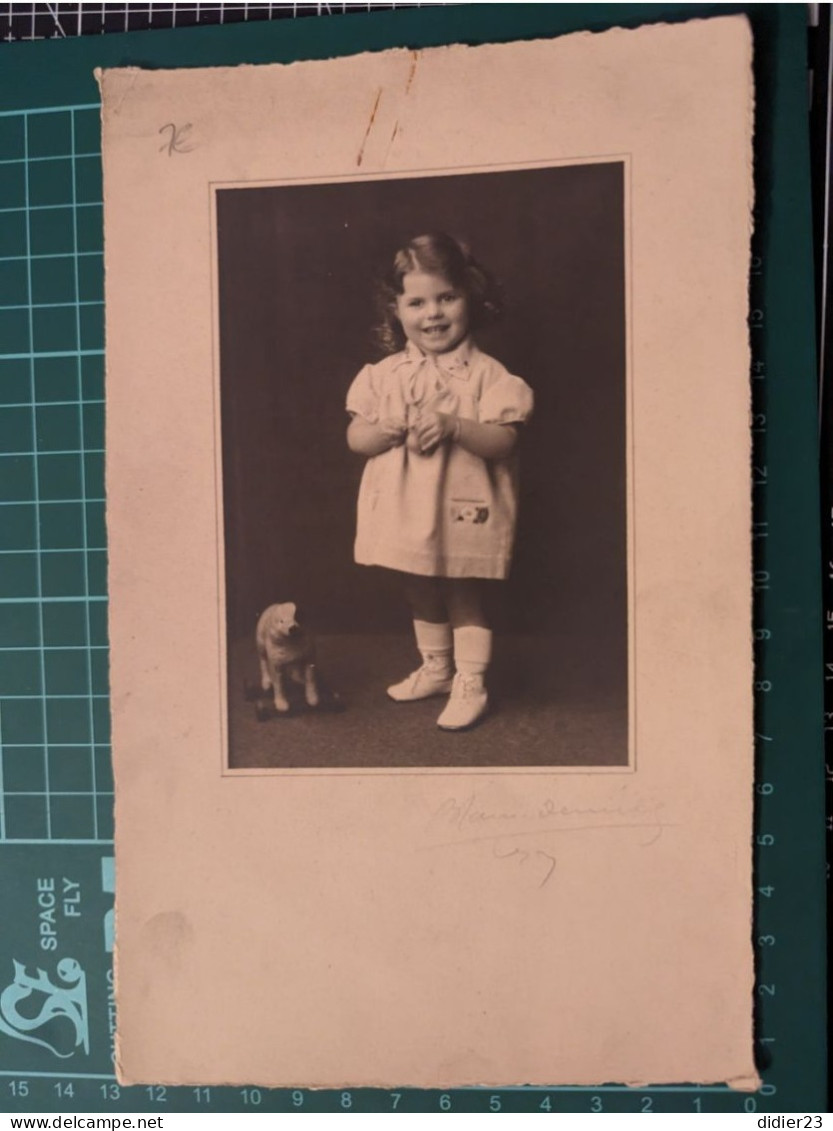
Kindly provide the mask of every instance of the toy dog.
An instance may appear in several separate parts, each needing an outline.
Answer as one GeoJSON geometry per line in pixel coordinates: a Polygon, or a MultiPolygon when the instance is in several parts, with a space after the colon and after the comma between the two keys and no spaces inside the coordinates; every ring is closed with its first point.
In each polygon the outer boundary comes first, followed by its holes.
{"type": "Polygon", "coordinates": [[[262,692],[268,693],[271,689],[275,711],[282,714],[290,711],[290,703],[287,697],[287,679],[303,685],[305,701],[310,708],[317,708],[321,701],[316,675],[314,642],[298,622],[296,604],[288,602],[270,605],[259,617],[256,632],[256,643],[260,666],[262,692]]]}

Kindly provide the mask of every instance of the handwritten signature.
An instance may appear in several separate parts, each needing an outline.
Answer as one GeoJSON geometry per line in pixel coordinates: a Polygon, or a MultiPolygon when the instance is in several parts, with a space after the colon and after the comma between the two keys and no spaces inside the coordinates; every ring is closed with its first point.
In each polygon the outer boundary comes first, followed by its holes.
{"type": "Polygon", "coordinates": [[[653,831],[657,840],[665,826],[659,815],[664,803],[637,796],[605,804],[578,806],[562,803],[550,797],[524,808],[492,807],[482,801],[475,792],[461,798],[447,797],[430,817],[426,832],[436,835],[443,831],[466,835],[467,839],[490,839],[495,836],[515,835],[520,836],[537,834],[544,826],[562,831],[612,827],[638,827],[653,831]]]}
{"type": "Polygon", "coordinates": [[[446,798],[432,814],[426,826],[430,843],[425,847],[434,849],[482,843],[490,847],[493,857],[514,863],[541,876],[536,887],[542,888],[549,882],[557,867],[557,855],[532,842],[529,838],[608,829],[636,830],[643,833],[642,848],[654,844],[671,824],[660,815],[665,803],[638,795],[621,797],[606,804],[586,805],[569,805],[549,796],[527,806],[513,807],[490,805],[474,792],[464,796],[446,798]]]}

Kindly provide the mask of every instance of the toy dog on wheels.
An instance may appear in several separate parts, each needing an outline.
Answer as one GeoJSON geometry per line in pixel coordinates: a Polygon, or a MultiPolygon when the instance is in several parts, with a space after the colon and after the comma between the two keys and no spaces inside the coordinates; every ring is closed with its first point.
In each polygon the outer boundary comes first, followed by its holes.
{"type": "Polygon", "coordinates": [[[256,715],[260,722],[292,713],[300,696],[292,694],[293,684],[303,687],[303,703],[309,710],[337,710],[341,708],[339,697],[322,685],[316,669],[314,641],[298,621],[296,604],[289,602],[270,605],[259,617],[256,632],[256,645],[260,668],[260,687],[246,686],[246,697],[257,700],[256,715]]]}

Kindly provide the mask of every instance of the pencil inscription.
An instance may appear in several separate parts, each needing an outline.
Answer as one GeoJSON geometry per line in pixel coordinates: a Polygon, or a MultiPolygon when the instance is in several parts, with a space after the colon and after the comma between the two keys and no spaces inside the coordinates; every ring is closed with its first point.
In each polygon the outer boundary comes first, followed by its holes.
{"type": "Polygon", "coordinates": [[[447,797],[434,812],[428,822],[427,832],[447,843],[503,837],[533,835],[545,830],[562,831],[614,827],[645,829],[651,836],[650,843],[659,838],[666,824],[659,816],[664,803],[639,796],[623,796],[606,804],[571,806],[550,796],[524,807],[497,806],[484,800],[475,792],[464,797],[447,797]]]}
{"type": "Polygon", "coordinates": [[[557,861],[555,856],[541,849],[534,848],[530,849],[506,845],[500,840],[494,840],[493,845],[493,855],[497,858],[503,860],[513,860],[520,866],[524,866],[530,863],[534,865],[540,865],[541,877],[536,886],[540,889],[544,887],[550,879],[556,867],[557,861]]]}
{"type": "Polygon", "coordinates": [[[170,131],[168,138],[159,148],[159,152],[166,152],[170,158],[174,153],[183,154],[191,152],[196,146],[188,140],[193,127],[192,123],[188,122],[180,126],[173,123],[167,123],[161,127],[158,132],[164,135],[166,131],[170,131]]]}
{"type": "Polygon", "coordinates": [[[614,830],[630,831],[641,847],[652,846],[673,823],[662,816],[663,803],[625,789],[607,801],[592,805],[571,805],[550,795],[521,805],[498,804],[474,792],[465,795],[448,797],[434,810],[425,826],[428,842],[423,848],[430,850],[481,846],[493,858],[515,866],[520,876],[528,878],[539,890],[547,885],[557,870],[558,860],[551,838],[571,833],[580,834],[614,830]]]}

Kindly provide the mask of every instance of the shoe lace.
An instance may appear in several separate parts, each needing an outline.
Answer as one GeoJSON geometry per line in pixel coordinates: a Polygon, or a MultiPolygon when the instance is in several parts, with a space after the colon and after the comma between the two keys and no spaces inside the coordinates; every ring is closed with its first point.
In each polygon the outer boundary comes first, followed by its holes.
{"type": "Polygon", "coordinates": [[[443,654],[430,654],[425,657],[421,671],[434,676],[441,676],[447,672],[448,666],[448,660],[443,654]]]}
{"type": "Polygon", "coordinates": [[[458,672],[455,677],[455,683],[454,692],[462,698],[468,698],[482,693],[482,678],[478,675],[458,672]]]}

